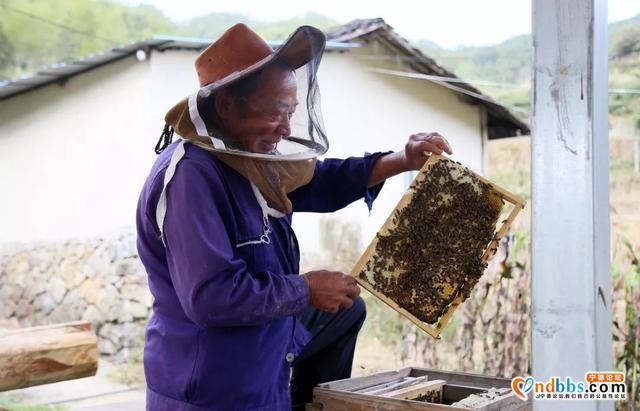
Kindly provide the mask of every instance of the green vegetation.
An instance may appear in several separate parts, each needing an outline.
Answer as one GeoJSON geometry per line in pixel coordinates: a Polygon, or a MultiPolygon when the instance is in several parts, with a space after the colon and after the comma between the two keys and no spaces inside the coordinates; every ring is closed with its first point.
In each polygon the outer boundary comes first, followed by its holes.
{"type": "Polygon", "coordinates": [[[158,33],[169,34],[177,34],[176,26],[159,11],[151,6],[130,7],[107,0],[58,0],[54,2],[39,0],[1,0],[0,9],[3,17],[0,21],[0,56],[0,79],[31,73],[43,65],[57,62],[111,48],[133,39],[145,38],[158,33]]]}
{"type": "Polygon", "coordinates": [[[154,35],[171,35],[214,38],[235,22],[245,22],[267,39],[283,39],[295,28],[305,23],[326,29],[339,23],[313,12],[300,17],[273,22],[253,21],[246,16],[238,14],[210,14],[179,23],[172,20],[152,5],[128,6],[113,0],[57,0],[53,2],[45,0],[0,0],[0,80],[31,74],[42,66],[110,49],[121,44],[150,37],[154,35]]]}
{"type": "MultiPolygon", "coordinates": [[[[445,67],[475,85],[485,93],[507,105],[529,110],[531,77],[532,45],[530,35],[521,35],[494,46],[480,47],[463,47],[452,50],[443,49],[430,42],[421,42],[417,45],[428,55],[434,58],[445,67]],[[481,84],[482,81],[496,83],[491,85],[481,84]]],[[[640,89],[640,15],[633,18],[618,22],[609,25],[609,84],[611,89],[640,89]]],[[[640,129],[640,93],[610,93],[609,110],[612,118],[622,118],[636,129],[640,129]]]]}

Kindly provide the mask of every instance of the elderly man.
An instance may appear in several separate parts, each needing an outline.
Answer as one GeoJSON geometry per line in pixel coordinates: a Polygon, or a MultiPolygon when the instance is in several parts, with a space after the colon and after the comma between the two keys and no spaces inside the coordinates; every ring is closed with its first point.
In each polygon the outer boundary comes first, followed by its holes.
{"type": "Polygon", "coordinates": [[[148,410],[282,410],[302,407],[309,401],[315,383],[350,377],[356,337],[365,317],[365,307],[353,278],[338,271],[317,270],[299,275],[299,249],[291,224],[293,211],[331,212],[363,197],[370,208],[385,179],[406,170],[419,169],[426,159],[426,152],[452,152],[446,140],[436,133],[412,135],[403,152],[378,153],[359,158],[315,160],[329,148],[320,118],[316,73],[324,47],[324,36],[319,30],[307,26],[297,29],[276,53],[246,25],[239,24],[231,28],[197,57],[196,66],[201,89],[177,104],[167,113],[165,129],[155,151],[161,152],[142,190],[137,212],[138,250],[149,277],[149,286],[154,297],[153,315],[148,322],[144,355],[148,410]],[[173,131],[183,138],[170,144],[173,131]]]}

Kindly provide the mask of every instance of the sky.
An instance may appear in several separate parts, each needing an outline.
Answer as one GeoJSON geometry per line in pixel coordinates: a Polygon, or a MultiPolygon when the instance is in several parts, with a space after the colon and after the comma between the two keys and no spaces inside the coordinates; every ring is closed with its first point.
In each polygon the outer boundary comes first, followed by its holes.
{"type": "MultiPolygon", "coordinates": [[[[120,0],[128,4],[138,4],[145,3],[154,5],[172,19],[179,21],[214,12],[239,13],[249,15],[252,19],[269,21],[304,15],[308,12],[316,12],[346,23],[351,20],[361,18],[381,17],[401,35],[410,40],[430,40],[443,47],[452,48],[459,46],[476,46],[496,44],[516,35],[529,33],[531,26],[531,0],[371,0],[367,1],[329,0],[235,0],[231,1],[211,0],[120,0]]],[[[625,19],[640,14],[640,0],[608,0],[608,18],[609,22],[625,19]]]]}

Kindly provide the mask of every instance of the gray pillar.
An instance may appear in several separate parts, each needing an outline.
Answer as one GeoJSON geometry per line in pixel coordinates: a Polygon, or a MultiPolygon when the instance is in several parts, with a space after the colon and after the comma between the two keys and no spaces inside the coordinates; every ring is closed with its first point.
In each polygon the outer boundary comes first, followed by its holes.
{"type": "MultiPolygon", "coordinates": [[[[532,150],[532,369],[536,381],[547,381],[553,376],[564,378],[570,376],[573,381],[583,381],[587,371],[609,371],[613,370],[609,227],[607,71],[607,0],[532,0],[534,54],[532,111],[533,115],[532,150]]],[[[534,401],[534,409],[544,410],[613,410],[614,401],[534,401]]]]}

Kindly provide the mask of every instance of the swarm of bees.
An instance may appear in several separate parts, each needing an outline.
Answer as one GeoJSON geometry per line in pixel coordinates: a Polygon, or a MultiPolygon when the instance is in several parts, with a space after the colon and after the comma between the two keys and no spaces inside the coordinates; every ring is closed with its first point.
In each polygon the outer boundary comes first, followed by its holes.
{"type": "Polygon", "coordinates": [[[442,403],[441,395],[442,393],[438,391],[434,391],[432,392],[428,392],[424,394],[422,394],[417,397],[412,400],[414,401],[424,402],[431,403],[442,403]]]}
{"type": "Polygon", "coordinates": [[[501,197],[485,183],[458,162],[442,158],[420,172],[409,189],[410,201],[403,207],[399,206],[375,239],[375,250],[358,275],[387,297],[425,323],[433,324],[444,314],[456,296],[462,294],[466,300],[486,268],[486,264],[482,259],[483,253],[495,235],[496,224],[504,203],[501,197]]]}

